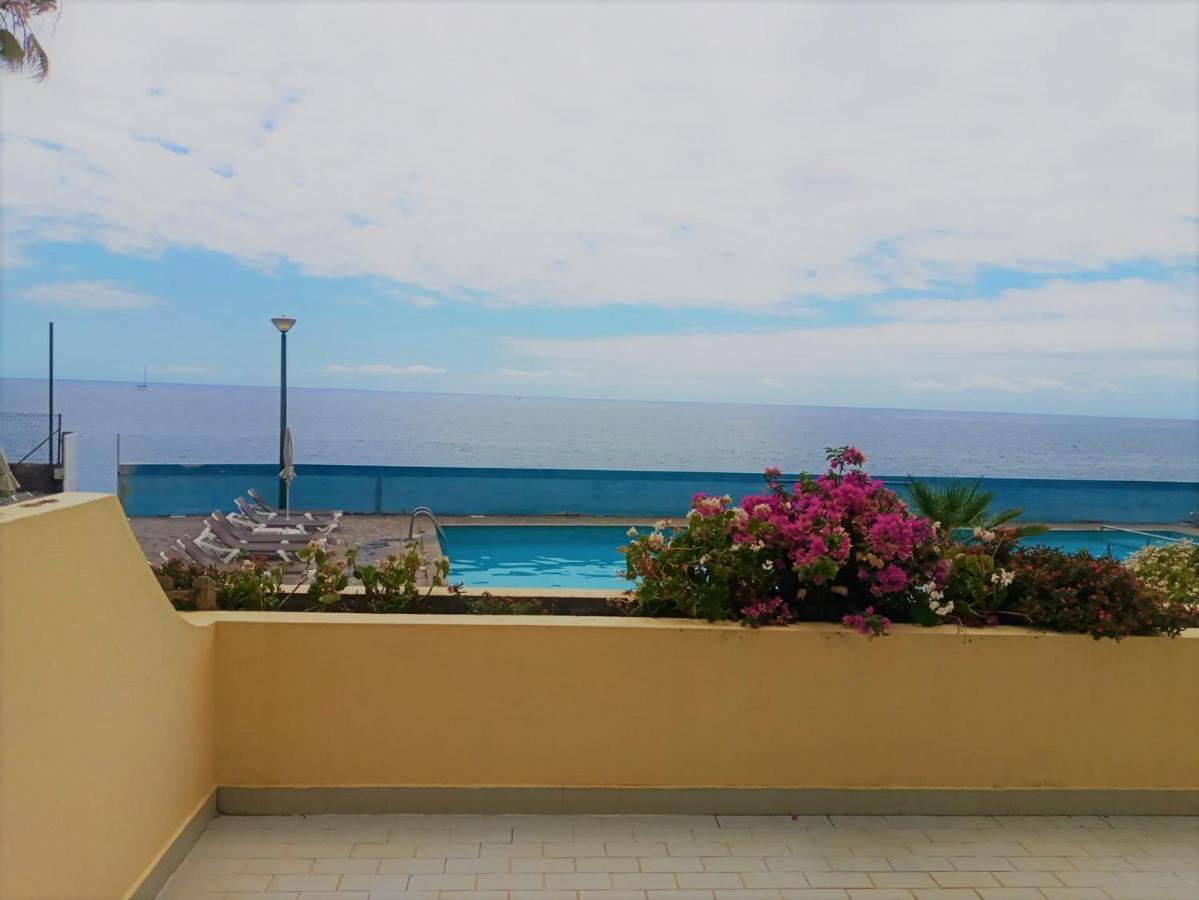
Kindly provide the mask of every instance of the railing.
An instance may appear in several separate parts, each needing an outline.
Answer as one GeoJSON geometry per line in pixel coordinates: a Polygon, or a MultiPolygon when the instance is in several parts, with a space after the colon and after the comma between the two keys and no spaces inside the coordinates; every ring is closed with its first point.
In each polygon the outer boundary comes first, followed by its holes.
{"type": "Polygon", "coordinates": [[[1186,539],[1176,538],[1172,538],[1159,534],[1105,524],[1100,526],[1100,531],[1108,530],[1145,537],[1167,543],[1178,543],[1186,539]]]}
{"type": "Polygon", "coordinates": [[[0,412],[0,446],[11,464],[33,463],[37,464],[62,465],[62,414],[51,415],[39,413],[0,412]]]}
{"type": "Polygon", "coordinates": [[[416,521],[418,517],[423,515],[430,519],[434,527],[441,546],[442,553],[446,551],[447,541],[445,532],[439,521],[431,509],[426,506],[418,506],[413,511],[409,523],[408,540],[412,541],[415,528],[416,521]]]}

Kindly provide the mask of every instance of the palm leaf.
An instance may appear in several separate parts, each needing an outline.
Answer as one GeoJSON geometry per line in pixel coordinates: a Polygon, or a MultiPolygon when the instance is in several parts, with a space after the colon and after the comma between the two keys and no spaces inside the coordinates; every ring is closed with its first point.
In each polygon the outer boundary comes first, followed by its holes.
{"type": "Polygon", "coordinates": [[[18,70],[23,66],[25,59],[25,53],[21,43],[14,34],[6,29],[0,29],[0,58],[7,67],[13,70],[18,70]]]}
{"type": "Polygon", "coordinates": [[[34,78],[40,81],[45,79],[49,73],[49,57],[34,35],[30,34],[26,37],[25,53],[26,61],[33,71],[34,78]]]}

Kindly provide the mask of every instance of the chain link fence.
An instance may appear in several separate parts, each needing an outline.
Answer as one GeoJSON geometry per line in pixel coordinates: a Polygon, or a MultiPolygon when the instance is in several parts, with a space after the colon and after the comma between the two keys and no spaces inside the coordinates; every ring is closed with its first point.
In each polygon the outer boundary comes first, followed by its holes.
{"type": "Polygon", "coordinates": [[[58,465],[62,462],[62,414],[51,417],[44,413],[30,413],[0,412],[0,444],[10,464],[35,463],[58,465]]]}

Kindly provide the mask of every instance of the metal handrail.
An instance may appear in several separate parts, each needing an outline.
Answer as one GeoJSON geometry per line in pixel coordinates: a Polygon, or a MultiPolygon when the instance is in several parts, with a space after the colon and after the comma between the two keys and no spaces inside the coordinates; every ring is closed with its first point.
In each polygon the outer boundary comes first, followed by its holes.
{"type": "Polygon", "coordinates": [[[444,550],[447,544],[447,539],[443,528],[431,508],[425,506],[421,506],[414,509],[411,515],[409,526],[408,540],[412,540],[417,518],[421,515],[427,516],[433,524],[443,550],[444,550]]]}
{"type": "Polygon", "coordinates": [[[1171,538],[1158,534],[1104,524],[1101,524],[1099,530],[1109,530],[1151,538],[1169,543],[1178,543],[1186,539],[1176,538],[1171,538]]]}

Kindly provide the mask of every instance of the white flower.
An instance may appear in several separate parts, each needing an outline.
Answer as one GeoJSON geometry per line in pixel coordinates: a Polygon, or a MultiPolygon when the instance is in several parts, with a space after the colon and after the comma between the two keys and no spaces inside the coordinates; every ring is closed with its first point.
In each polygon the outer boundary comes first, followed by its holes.
{"type": "Polygon", "coordinates": [[[653,549],[661,549],[664,545],[664,539],[662,534],[658,532],[655,532],[648,536],[647,543],[653,549]]]}
{"type": "Polygon", "coordinates": [[[756,551],[760,551],[764,549],[765,545],[762,541],[756,541],[749,545],[751,550],[756,551]]]}
{"type": "Polygon", "coordinates": [[[973,535],[975,539],[982,541],[991,541],[996,539],[996,532],[984,529],[980,527],[975,527],[973,530],[973,535]]]}
{"type": "Polygon", "coordinates": [[[654,530],[659,531],[665,530],[669,528],[669,522],[664,519],[656,522],[653,526],[654,530]]]}
{"type": "Polygon", "coordinates": [[[699,560],[699,565],[707,565],[710,560],[710,554],[704,554],[699,560]]]}
{"type": "Polygon", "coordinates": [[[774,566],[773,562],[765,562],[762,567],[763,571],[770,572],[774,570],[774,566]]]}
{"type": "Polygon", "coordinates": [[[630,527],[626,533],[628,537],[632,538],[636,538],[640,535],[635,527],[630,527]]]}
{"type": "Polygon", "coordinates": [[[720,498],[726,505],[732,502],[732,496],[727,494],[720,498]]]}
{"type": "Polygon", "coordinates": [[[1001,568],[992,574],[991,578],[991,582],[1005,587],[1011,584],[1014,579],[1014,573],[1001,568]]]}
{"type": "Polygon", "coordinates": [[[930,610],[936,615],[940,617],[944,617],[954,610],[954,603],[951,601],[946,603],[930,602],[930,610]]]}

